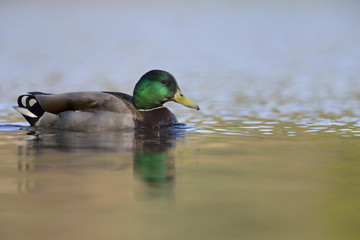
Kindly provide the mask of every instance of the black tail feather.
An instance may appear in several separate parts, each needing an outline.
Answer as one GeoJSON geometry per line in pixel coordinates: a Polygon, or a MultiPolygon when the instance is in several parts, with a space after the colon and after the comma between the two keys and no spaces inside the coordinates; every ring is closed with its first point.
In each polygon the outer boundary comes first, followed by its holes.
{"type": "Polygon", "coordinates": [[[19,96],[17,101],[18,103],[19,108],[16,108],[33,127],[40,118],[41,118],[45,111],[44,110],[40,105],[37,100],[34,94],[42,94],[44,93],[32,92],[29,94],[27,94],[19,96]],[[26,109],[30,112],[28,114],[21,110],[22,109],[26,109]]]}

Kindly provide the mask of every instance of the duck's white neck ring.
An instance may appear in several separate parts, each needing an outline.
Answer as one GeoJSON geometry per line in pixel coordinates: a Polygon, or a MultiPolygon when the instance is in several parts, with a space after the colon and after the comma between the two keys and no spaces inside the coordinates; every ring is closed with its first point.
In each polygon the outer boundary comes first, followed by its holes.
{"type": "Polygon", "coordinates": [[[164,106],[160,106],[158,107],[157,107],[149,109],[138,109],[138,111],[150,111],[158,109],[165,108],[164,106]]]}

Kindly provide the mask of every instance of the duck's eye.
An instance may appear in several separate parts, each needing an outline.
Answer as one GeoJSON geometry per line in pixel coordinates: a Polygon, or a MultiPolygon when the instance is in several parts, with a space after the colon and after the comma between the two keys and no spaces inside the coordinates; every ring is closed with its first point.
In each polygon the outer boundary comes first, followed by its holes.
{"type": "Polygon", "coordinates": [[[167,85],[167,81],[165,80],[161,80],[161,82],[163,85],[167,85]]]}

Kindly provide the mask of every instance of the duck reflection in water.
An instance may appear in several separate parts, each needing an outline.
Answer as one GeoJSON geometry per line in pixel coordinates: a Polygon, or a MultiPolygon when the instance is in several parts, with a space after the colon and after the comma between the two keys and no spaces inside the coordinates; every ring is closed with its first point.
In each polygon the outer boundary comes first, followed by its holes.
{"type": "Polygon", "coordinates": [[[136,191],[136,195],[139,196],[151,197],[156,198],[165,196],[168,198],[173,196],[173,191],[175,176],[175,158],[171,151],[171,149],[175,148],[176,139],[180,136],[184,136],[178,128],[175,132],[174,129],[161,129],[155,132],[149,129],[148,129],[138,133],[136,140],[133,165],[134,175],[137,179],[141,179],[140,183],[146,183],[145,187],[139,187],[140,191],[136,191]]]}
{"type": "Polygon", "coordinates": [[[136,187],[135,193],[139,196],[147,195],[148,196],[171,196],[175,178],[175,158],[172,153],[176,146],[176,142],[178,138],[184,138],[188,129],[185,125],[180,124],[176,126],[156,129],[143,129],[135,131],[122,131],[109,133],[89,132],[78,132],[58,130],[28,131],[29,139],[26,140],[26,144],[20,145],[18,152],[19,158],[18,167],[19,171],[46,171],[50,169],[55,170],[84,170],[88,169],[111,170],[118,170],[131,168],[133,166],[134,177],[136,182],[140,182],[140,187],[136,187]]]}

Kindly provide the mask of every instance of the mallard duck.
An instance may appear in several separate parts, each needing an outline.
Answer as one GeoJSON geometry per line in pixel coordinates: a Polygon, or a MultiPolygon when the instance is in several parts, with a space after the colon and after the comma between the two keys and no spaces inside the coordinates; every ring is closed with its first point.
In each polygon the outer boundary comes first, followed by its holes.
{"type": "Polygon", "coordinates": [[[183,95],[174,77],[168,72],[161,70],[151,70],[142,76],[135,86],[133,93],[133,97],[125,93],[104,91],[105,92],[72,92],[57,94],[51,94],[40,92],[31,92],[18,97],[18,106],[13,107],[34,127],[63,129],[84,131],[126,129],[149,128],[157,128],[176,124],[177,120],[174,114],[167,108],[162,105],[170,100],[181,104],[187,107],[199,110],[199,106],[194,103],[183,95]]]}

